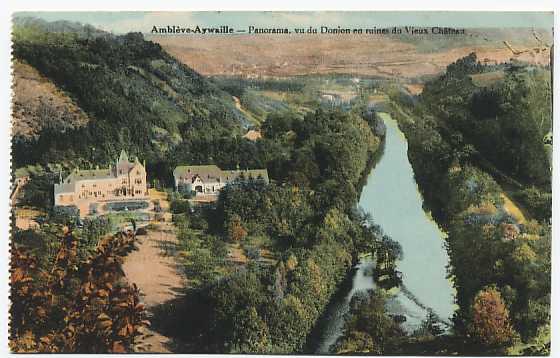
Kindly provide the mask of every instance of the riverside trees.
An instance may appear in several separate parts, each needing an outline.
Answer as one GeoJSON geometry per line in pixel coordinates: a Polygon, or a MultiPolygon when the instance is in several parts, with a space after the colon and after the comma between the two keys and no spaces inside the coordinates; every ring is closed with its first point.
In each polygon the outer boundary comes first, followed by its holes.
{"type": "Polygon", "coordinates": [[[362,175],[368,171],[374,152],[378,150],[380,142],[367,123],[358,115],[337,110],[318,110],[302,118],[288,114],[269,116],[264,125],[264,138],[256,142],[257,154],[254,160],[262,160],[270,171],[271,183],[267,185],[257,180],[234,183],[222,189],[215,208],[197,209],[208,223],[206,233],[218,236],[234,246],[265,241],[275,261],[271,264],[263,263],[258,255],[247,254],[248,263],[241,268],[203,283],[199,289],[208,310],[205,314],[207,325],[200,334],[205,339],[200,349],[211,352],[266,353],[290,353],[302,351],[308,335],[341,281],[357,258],[358,253],[372,250],[384,242],[381,234],[356,208],[362,175]]]}
{"type": "MultiPolygon", "coordinates": [[[[550,128],[552,122],[550,102],[549,75],[546,68],[506,65],[490,68],[477,63],[476,55],[472,54],[449,66],[445,74],[427,84],[417,104],[407,112],[414,118],[414,123],[403,120],[401,124],[409,142],[409,158],[414,168],[416,178],[425,199],[438,221],[448,232],[447,244],[450,257],[450,275],[454,280],[459,308],[454,320],[456,332],[461,335],[469,335],[488,352],[503,352],[520,339],[525,342],[541,341],[539,337],[550,324],[550,182],[550,169],[542,137],[550,128]],[[506,209],[503,197],[505,189],[525,207],[527,218],[524,222],[511,216],[506,209]],[[484,73],[502,70],[503,80],[481,83],[484,73]],[[502,318],[489,317],[486,305],[500,308],[502,318]]],[[[527,352],[547,352],[546,345],[537,349],[527,348],[527,352]]]]}

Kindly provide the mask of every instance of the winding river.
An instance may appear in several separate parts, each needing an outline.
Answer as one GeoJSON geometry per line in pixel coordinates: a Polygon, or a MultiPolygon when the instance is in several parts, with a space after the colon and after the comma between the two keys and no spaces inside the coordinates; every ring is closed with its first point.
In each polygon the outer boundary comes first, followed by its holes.
{"type": "MultiPolygon", "coordinates": [[[[410,332],[418,328],[430,308],[444,321],[448,322],[454,311],[454,289],[451,281],[446,278],[446,269],[448,258],[444,245],[445,235],[429,215],[422,208],[423,201],[414,178],[414,173],[407,156],[408,145],[405,137],[398,127],[397,122],[384,112],[379,115],[384,121],[387,129],[383,156],[367,178],[367,182],[361,194],[359,204],[365,211],[370,213],[375,221],[387,235],[401,244],[404,254],[402,260],[398,262],[398,269],[403,275],[403,286],[387,303],[387,308],[390,313],[404,315],[406,320],[402,327],[410,332]]],[[[316,353],[328,353],[330,348],[342,334],[344,315],[348,312],[350,300],[355,293],[375,287],[371,274],[373,264],[370,259],[363,259],[356,266],[351,277],[351,284],[347,283],[329,306],[323,320],[325,322],[318,335],[318,343],[315,349],[316,353]]]]}

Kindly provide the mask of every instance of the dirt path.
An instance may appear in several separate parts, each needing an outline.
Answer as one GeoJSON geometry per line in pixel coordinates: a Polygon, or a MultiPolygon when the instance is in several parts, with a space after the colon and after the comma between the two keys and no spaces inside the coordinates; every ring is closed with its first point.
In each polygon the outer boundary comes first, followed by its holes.
{"type": "MultiPolygon", "coordinates": [[[[129,282],[137,285],[141,292],[141,300],[146,306],[149,317],[153,315],[154,309],[158,306],[174,300],[181,296],[185,286],[185,279],[179,272],[174,254],[177,241],[173,225],[167,222],[159,224],[158,230],[149,230],[147,235],[138,236],[137,251],[133,251],[127,256],[123,265],[123,269],[129,282]]],[[[146,328],[144,335],[136,346],[137,352],[170,353],[169,347],[174,345],[170,338],[146,328]]]]}
{"type": "MultiPolygon", "coordinates": [[[[186,284],[186,278],[180,273],[176,256],[176,247],[178,243],[174,226],[166,212],[165,222],[156,223],[157,228],[147,230],[147,235],[137,235],[137,250],[131,252],[125,259],[123,269],[129,282],[137,285],[141,292],[141,300],[146,306],[149,318],[154,315],[157,308],[176,300],[181,297],[186,284]]],[[[136,346],[136,352],[165,353],[171,353],[170,347],[175,345],[170,338],[147,328],[136,346]]],[[[168,202],[161,202],[164,211],[168,206],[168,202]]]]}

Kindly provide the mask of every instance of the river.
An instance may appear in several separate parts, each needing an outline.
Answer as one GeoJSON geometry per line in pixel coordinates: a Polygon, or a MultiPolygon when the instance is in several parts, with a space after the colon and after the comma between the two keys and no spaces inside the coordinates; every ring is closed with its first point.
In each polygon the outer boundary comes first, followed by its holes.
{"type": "MultiPolygon", "coordinates": [[[[449,322],[455,308],[454,301],[455,292],[451,281],[446,278],[446,268],[449,260],[444,245],[445,235],[430,216],[422,208],[423,200],[414,178],[414,173],[407,156],[408,144],[396,121],[384,112],[380,116],[384,121],[387,129],[383,156],[369,175],[360,197],[359,205],[367,212],[371,214],[376,224],[380,225],[386,234],[401,244],[404,253],[403,258],[397,265],[403,276],[403,288],[387,302],[387,309],[390,313],[404,315],[406,320],[402,327],[409,332],[418,328],[427,313],[426,308],[430,308],[443,320],[449,322]]],[[[323,319],[324,323],[320,331],[316,353],[328,353],[331,346],[342,334],[344,316],[348,311],[351,298],[357,292],[375,288],[371,273],[373,264],[370,259],[364,259],[358,263],[349,279],[351,284],[347,283],[329,306],[323,319]]]]}

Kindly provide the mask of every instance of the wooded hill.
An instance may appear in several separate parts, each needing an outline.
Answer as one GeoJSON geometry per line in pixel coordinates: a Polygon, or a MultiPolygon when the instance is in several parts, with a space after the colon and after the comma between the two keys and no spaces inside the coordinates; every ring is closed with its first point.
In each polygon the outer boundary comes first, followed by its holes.
{"type": "MultiPolygon", "coordinates": [[[[44,115],[46,123],[32,132],[15,131],[13,142],[13,158],[14,168],[32,164],[60,163],[67,168],[109,164],[122,149],[147,160],[149,169],[170,169],[176,162],[175,150],[181,144],[181,154],[189,159],[191,153],[203,151],[204,147],[199,145],[202,132],[205,140],[212,141],[216,138],[231,138],[240,132],[246,118],[235,108],[232,98],[196,72],[172,58],[156,44],[144,40],[142,35],[138,33],[116,36],[95,29],[90,26],[61,21],[50,23],[35,19],[15,18],[13,33],[16,77],[23,66],[30,66],[37,70],[42,78],[52,82],[60,93],[71,100],[62,105],[70,113],[77,113],[90,119],[81,121],[79,126],[57,126],[57,116],[44,115]]],[[[15,110],[33,116],[46,107],[34,105],[43,94],[30,89],[23,93],[20,86],[15,86],[15,110]]],[[[19,121],[20,116],[15,116],[15,122],[19,121]]]]}

